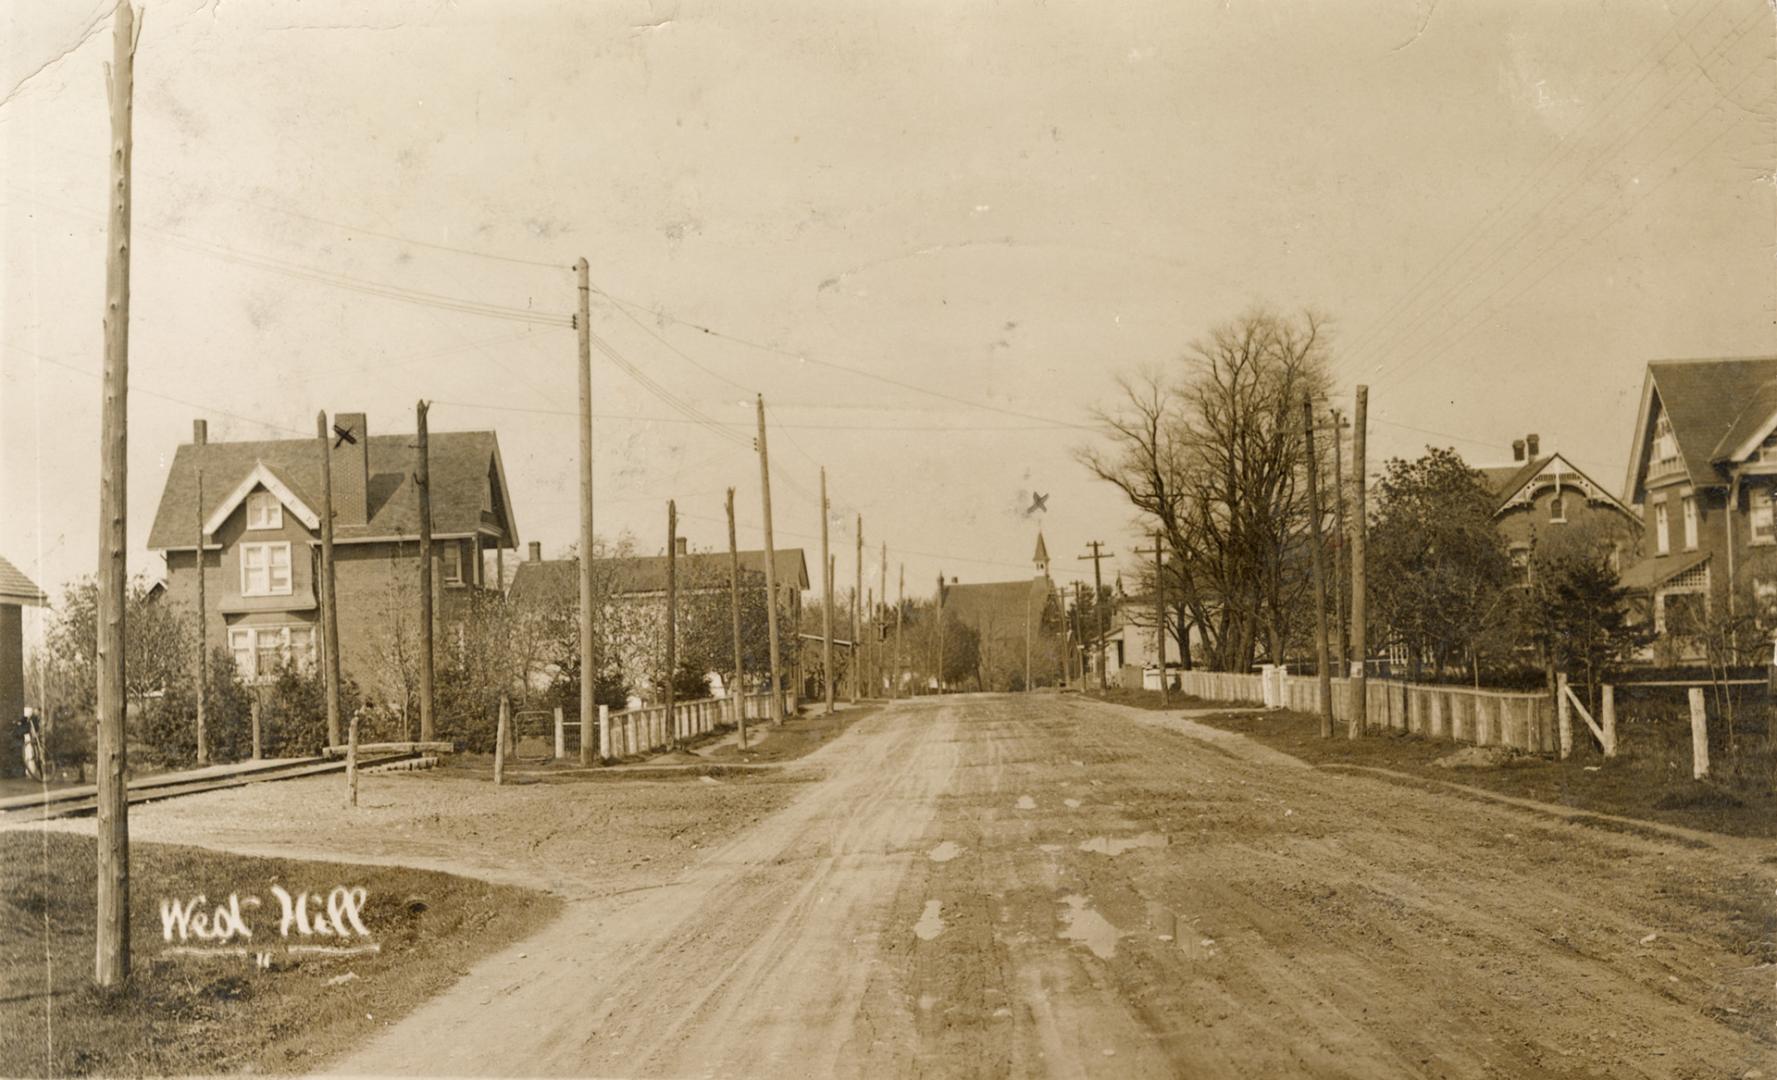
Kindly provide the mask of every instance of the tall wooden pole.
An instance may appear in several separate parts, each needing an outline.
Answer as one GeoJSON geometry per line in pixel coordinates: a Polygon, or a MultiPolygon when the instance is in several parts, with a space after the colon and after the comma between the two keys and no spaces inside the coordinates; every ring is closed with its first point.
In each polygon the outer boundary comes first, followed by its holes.
{"type": "Polygon", "coordinates": [[[937,668],[936,672],[937,692],[941,695],[944,691],[944,578],[942,570],[939,571],[937,586],[937,621],[938,625],[937,642],[937,668]]]}
{"type": "Polygon", "coordinates": [[[900,563],[895,626],[895,657],[894,672],[892,677],[893,695],[898,698],[900,691],[901,674],[905,667],[905,661],[902,647],[903,615],[905,603],[905,565],[900,563]]]}
{"type": "Polygon", "coordinates": [[[341,672],[339,657],[337,598],[335,583],[333,505],[333,493],[331,473],[331,441],[326,411],[317,414],[317,436],[322,478],[321,545],[321,589],[323,656],[328,741],[330,746],[338,746],[340,742],[340,700],[341,672]]]}
{"type": "Polygon", "coordinates": [[[829,533],[830,506],[827,493],[826,472],[823,466],[820,471],[821,559],[823,578],[823,648],[822,655],[824,690],[824,713],[831,716],[835,710],[835,697],[833,655],[833,630],[834,604],[832,592],[834,583],[830,572],[829,533]]]}
{"type": "Polygon", "coordinates": [[[886,635],[887,576],[886,551],[886,540],[881,545],[880,558],[879,589],[880,605],[873,608],[877,630],[873,634],[876,659],[876,684],[872,691],[872,697],[882,685],[886,667],[883,654],[886,635]]]}
{"type": "Polygon", "coordinates": [[[676,504],[672,499],[668,501],[668,526],[665,629],[666,637],[666,679],[665,692],[666,718],[671,748],[677,749],[680,735],[675,709],[675,678],[677,670],[677,653],[676,612],[677,600],[676,562],[677,549],[676,504]]]}
{"type": "Polygon", "coordinates": [[[1094,567],[1094,607],[1098,622],[1096,640],[1096,663],[1101,691],[1108,689],[1107,662],[1105,655],[1106,638],[1108,633],[1105,617],[1101,562],[1107,555],[1102,550],[1102,542],[1093,541],[1088,544],[1092,551],[1091,555],[1078,556],[1080,561],[1091,560],[1094,567]]]}
{"type": "Polygon", "coordinates": [[[587,734],[595,730],[596,716],[594,696],[598,673],[595,669],[593,617],[593,561],[594,557],[592,392],[589,263],[583,256],[576,261],[578,304],[576,320],[578,347],[580,521],[579,526],[579,620],[581,765],[591,765],[595,750],[587,734]]]}
{"type": "Polygon", "coordinates": [[[768,627],[770,696],[773,721],[781,721],[784,715],[781,678],[775,558],[770,491],[770,479],[764,405],[761,393],[756,398],[757,422],[757,448],[760,462],[764,532],[768,627]]]}
{"type": "Polygon", "coordinates": [[[428,403],[422,400],[416,405],[417,449],[415,480],[419,510],[419,552],[421,579],[420,596],[421,681],[420,696],[420,741],[429,742],[434,740],[434,707],[435,685],[434,650],[434,576],[432,526],[429,484],[428,403]]]}
{"type": "Polygon", "coordinates": [[[132,4],[118,4],[114,25],[114,63],[107,68],[110,97],[111,139],[111,198],[109,215],[102,393],[97,659],[97,856],[95,980],[102,987],[120,987],[129,974],[129,867],[126,776],[125,653],[127,514],[127,409],[130,276],[133,59],[139,34],[132,4]]]}
{"type": "Polygon", "coordinates": [[[726,502],[731,578],[731,601],[733,660],[733,679],[730,685],[730,694],[733,704],[740,749],[747,750],[747,739],[745,709],[745,689],[741,632],[741,615],[739,585],[740,576],[734,507],[734,488],[727,488],[726,502]]]}
{"type": "Polygon", "coordinates": [[[196,706],[196,761],[200,766],[208,763],[207,732],[207,713],[208,659],[206,611],[204,505],[204,472],[200,467],[196,472],[196,590],[198,692],[196,706]]]}
{"type": "Polygon", "coordinates": [[[1366,548],[1367,538],[1366,493],[1367,463],[1366,458],[1367,386],[1356,387],[1353,435],[1353,463],[1355,482],[1352,530],[1352,595],[1351,610],[1353,645],[1351,664],[1352,700],[1347,729],[1348,738],[1354,739],[1364,732],[1367,721],[1367,631],[1366,548]]]}
{"type": "Polygon", "coordinates": [[[859,700],[862,669],[861,664],[861,605],[863,598],[862,570],[863,546],[862,520],[860,513],[856,519],[856,578],[852,600],[852,628],[851,671],[851,701],[854,705],[859,700]]]}
{"type": "MultiPolygon", "coordinates": [[[[829,555],[825,572],[826,589],[830,593],[836,584],[836,555],[829,555]]],[[[834,685],[831,681],[827,688],[830,702],[834,689],[834,685]]]]}
{"type": "Polygon", "coordinates": [[[1331,411],[1333,423],[1333,444],[1334,522],[1337,541],[1334,547],[1333,572],[1336,626],[1336,669],[1344,672],[1349,658],[1349,623],[1346,615],[1347,599],[1344,565],[1347,540],[1342,460],[1343,454],[1343,417],[1339,410],[1335,409],[1331,411]]]}
{"type": "Polygon", "coordinates": [[[1303,406],[1307,489],[1310,531],[1312,581],[1315,600],[1315,620],[1318,686],[1318,710],[1320,714],[1320,735],[1325,739],[1333,736],[1333,718],[1326,604],[1325,556],[1321,535],[1321,512],[1318,489],[1318,466],[1315,449],[1313,404],[1310,396],[1304,393],[1303,406]]]}
{"type": "Polygon", "coordinates": [[[1155,572],[1156,634],[1157,658],[1160,677],[1161,702],[1163,706],[1169,704],[1169,692],[1165,662],[1166,616],[1164,578],[1164,555],[1163,534],[1157,530],[1154,537],[1155,572]]]}

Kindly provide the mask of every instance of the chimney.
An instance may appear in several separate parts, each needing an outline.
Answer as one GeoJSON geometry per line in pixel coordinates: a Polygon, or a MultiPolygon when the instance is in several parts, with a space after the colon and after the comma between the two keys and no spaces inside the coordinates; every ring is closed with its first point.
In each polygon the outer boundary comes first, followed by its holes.
{"type": "Polygon", "coordinates": [[[365,525],[368,520],[368,435],[366,414],[361,413],[337,413],[332,418],[330,431],[332,492],[335,520],[338,525],[365,525]]]}
{"type": "Polygon", "coordinates": [[[688,537],[675,537],[675,554],[683,556],[688,554],[688,537]]]}
{"type": "Polygon", "coordinates": [[[529,542],[529,561],[534,562],[538,562],[542,561],[541,542],[533,540],[529,542]]]}
{"type": "Polygon", "coordinates": [[[1534,459],[1539,456],[1539,435],[1533,433],[1526,436],[1526,445],[1528,457],[1534,459]]]}
{"type": "Polygon", "coordinates": [[[952,576],[950,584],[954,586],[959,583],[959,578],[956,576],[952,576]]]}
{"type": "Polygon", "coordinates": [[[203,445],[207,444],[207,421],[203,419],[194,419],[193,424],[193,435],[192,442],[196,445],[203,445]]]}
{"type": "Polygon", "coordinates": [[[1521,462],[1525,461],[1526,455],[1526,444],[1524,439],[1513,440],[1512,446],[1514,462],[1521,462]]]}

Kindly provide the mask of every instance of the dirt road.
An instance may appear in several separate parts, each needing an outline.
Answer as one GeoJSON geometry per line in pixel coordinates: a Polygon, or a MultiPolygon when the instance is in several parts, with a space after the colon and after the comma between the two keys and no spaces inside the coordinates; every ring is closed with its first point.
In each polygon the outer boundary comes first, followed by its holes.
{"type": "Polygon", "coordinates": [[[988,697],[902,704],[869,719],[807,761],[826,775],[790,803],[654,889],[578,903],[553,927],[494,958],[336,1068],[345,1073],[710,1076],[1725,1076],[1774,1075],[1777,867],[1729,853],[1562,824],[1517,810],[1309,769],[1238,739],[1178,720],[1069,699],[988,697]]]}

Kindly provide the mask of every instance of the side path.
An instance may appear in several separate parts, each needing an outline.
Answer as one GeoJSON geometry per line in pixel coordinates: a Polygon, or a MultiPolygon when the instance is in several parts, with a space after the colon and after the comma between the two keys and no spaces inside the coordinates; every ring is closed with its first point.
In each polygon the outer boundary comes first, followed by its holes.
{"type": "Polygon", "coordinates": [[[880,1026],[858,1022],[873,1009],[865,991],[877,947],[874,935],[856,936],[853,928],[879,926],[958,762],[951,707],[903,706],[868,718],[807,761],[829,772],[797,800],[705,859],[678,880],[622,898],[574,903],[551,927],[476,966],[464,979],[332,1069],[340,1075],[624,1075],[705,1070],[716,1062],[745,1075],[842,1075],[861,1055],[847,1045],[857,1036],[878,1041],[913,1037],[900,1008],[879,1008],[880,1026]]]}

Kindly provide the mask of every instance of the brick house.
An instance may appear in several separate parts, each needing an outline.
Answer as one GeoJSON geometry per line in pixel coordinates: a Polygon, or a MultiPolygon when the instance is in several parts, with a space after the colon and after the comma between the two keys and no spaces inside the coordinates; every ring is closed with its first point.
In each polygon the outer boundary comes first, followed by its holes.
{"type": "MultiPolygon", "coordinates": [[[[318,654],[321,467],[315,438],[210,443],[202,420],[195,422],[193,441],[176,449],[147,544],[166,558],[166,599],[190,609],[196,608],[196,537],[201,517],[207,631],[212,647],[227,646],[243,678],[263,677],[286,658],[311,665],[318,654]],[[204,499],[197,503],[200,469],[204,499]]],[[[370,435],[364,413],[336,414],[330,443],[341,672],[367,688],[374,683],[391,617],[417,617],[419,574],[415,435],[370,435]]],[[[428,433],[436,620],[448,627],[458,600],[470,590],[498,586],[485,578],[483,553],[516,548],[517,535],[496,435],[490,431],[428,433]]]]}
{"type": "Polygon", "coordinates": [[[1680,609],[1703,615],[1719,604],[1755,603],[1766,609],[1777,605],[1777,357],[1654,361],[1648,364],[1629,460],[1624,497],[1640,511],[1646,534],[1645,557],[1625,572],[1623,582],[1650,598],[1655,629],[1664,634],[1680,609]]]}
{"type": "Polygon", "coordinates": [[[1513,442],[1513,462],[1507,465],[1483,467],[1479,470],[1495,493],[1494,524],[1505,540],[1521,581],[1530,573],[1530,556],[1539,540],[1570,534],[1588,534],[1612,545],[1619,571],[1636,562],[1641,521],[1638,513],[1558,452],[1542,453],[1539,435],[1531,434],[1513,442]]]}

